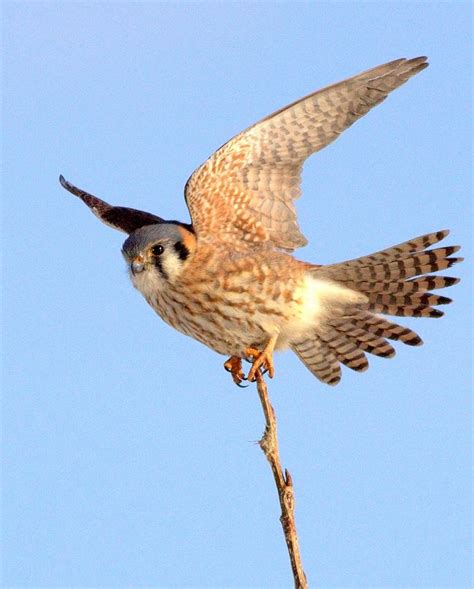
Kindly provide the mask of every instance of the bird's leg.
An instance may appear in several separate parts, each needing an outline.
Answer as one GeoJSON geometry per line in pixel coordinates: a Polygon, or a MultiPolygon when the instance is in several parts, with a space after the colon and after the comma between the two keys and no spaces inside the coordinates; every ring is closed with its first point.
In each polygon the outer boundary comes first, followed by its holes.
{"type": "Polygon", "coordinates": [[[247,377],[248,380],[252,382],[255,380],[257,371],[262,367],[266,371],[268,371],[269,377],[272,379],[274,375],[273,352],[278,336],[279,335],[272,335],[268,341],[264,349],[260,352],[252,348],[247,348],[245,351],[246,356],[253,359],[252,367],[247,377]]]}
{"type": "Polygon", "coordinates": [[[242,364],[241,359],[235,356],[231,356],[224,364],[224,369],[231,373],[234,383],[240,386],[242,381],[246,379],[242,370],[242,364]]]}

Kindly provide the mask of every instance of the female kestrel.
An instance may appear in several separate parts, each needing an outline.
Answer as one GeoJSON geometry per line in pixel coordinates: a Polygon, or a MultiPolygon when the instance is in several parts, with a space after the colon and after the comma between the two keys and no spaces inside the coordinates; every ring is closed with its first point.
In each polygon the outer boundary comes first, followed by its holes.
{"type": "Polygon", "coordinates": [[[394,60],[311,94],[270,115],[226,143],[192,174],[186,185],[185,196],[193,224],[164,220],[152,214],[129,208],[112,206],[60,178],[61,185],[82,200],[104,223],[129,234],[121,250],[130,270],[131,281],[165,322],[221,354],[230,356],[224,365],[238,385],[245,378],[240,360],[249,358],[253,363],[246,379],[254,381],[258,370],[267,370],[271,378],[274,373],[272,351],[290,347],[318,379],[333,386],[341,380],[340,363],[360,372],[369,367],[365,352],[391,358],[396,352],[388,340],[398,340],[411,346],[423,343],[416,333],[385,318],[378,314],[415,317],[440,317],[443,313],[434,307],[451,302],[449,298],[429,292],[456,284],[459,279],[431,274],[463,260],[452,256],[458,246],[428,249],[449,234],[444,230],[425,235],[371,255],[331,265],[316,265],[297,260],[290,253],[307,242],[299,230],[293,201],[299,197],[302,166],[306,158],[338,138],[340,134],[393,91],[427,66],[426,57],[394,60]]]}

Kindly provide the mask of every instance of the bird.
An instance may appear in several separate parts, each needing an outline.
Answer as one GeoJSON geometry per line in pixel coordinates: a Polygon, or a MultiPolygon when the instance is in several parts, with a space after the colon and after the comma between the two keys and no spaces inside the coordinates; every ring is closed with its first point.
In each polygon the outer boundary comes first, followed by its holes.
{"type": "Polygon", "coordinates": [[[129,235],[121,248],[133,285],[166,323],[228,358],[223,365],[240,387],[245,379],[251,383],[264,374],[274,377],[274,351],[291,349],[317,379],[331,386],[341,381],[341,364],[360,373],[368,368],[367,353],[388,359],[396,355],[391,340],[418,347],[423,340],[411,329],[392,321],[389,317],[440,317],[444,313],[436,307],[452,302],[450,298],[430,292],[457,284],[458,278],[435,274],[463,260],[454,256],[460,246],[432,247],[448,235],[448,230],[434,231],[366,256],[331,264],[313,264],[294,258],[293,251],[307,243],[298,225],[294,202],[300,195],[301,173],[305,160],[337,139],[351,125],[384,100],[392,92],[428,66],[427,57],[394,60],[307,95],[257,122],[228,141],[192,173],[185,186],[185,199],[191,218],[191,223],[165,219],[145,211],[109,204],[60,177],[61,185],[84,202],[102,222],[129,235]],[[243,371],[243,359],[252,363],[247,375],[243,371]]]}

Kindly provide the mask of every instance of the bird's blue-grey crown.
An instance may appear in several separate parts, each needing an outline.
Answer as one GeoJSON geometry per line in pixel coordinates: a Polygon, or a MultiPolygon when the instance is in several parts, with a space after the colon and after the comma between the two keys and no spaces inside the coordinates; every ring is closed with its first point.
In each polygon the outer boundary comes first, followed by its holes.
{"type": "Polygon", "coordinates": [[[158,243],[174,245],[182,241],[182,235],[178,224],[168,222],[164,222],[159,224],[143,226],[134,231],[125,241],[122,247],[122,252],[128,259],[132,259],[142,253],[148,247],[153,244],[158,243]]]}

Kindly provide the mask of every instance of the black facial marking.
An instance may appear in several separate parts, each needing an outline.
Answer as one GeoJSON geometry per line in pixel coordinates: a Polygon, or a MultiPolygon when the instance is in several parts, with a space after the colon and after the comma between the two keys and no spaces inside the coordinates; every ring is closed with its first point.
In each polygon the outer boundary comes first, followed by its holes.
{"type": "Polygon", "coordinates": [[[179,241],[174,244],[175,251],[178,253],[179,258],[184,261],[188,258],[190,252],[189,251],[182,241],[179,241]]]}
{"type": "Polygon", "coordinates": [[[166,281],[169,277],[162,264],[162,258],[158,256],[154,256],[153,259],[153,264],[158,271],[166,281]]]}

